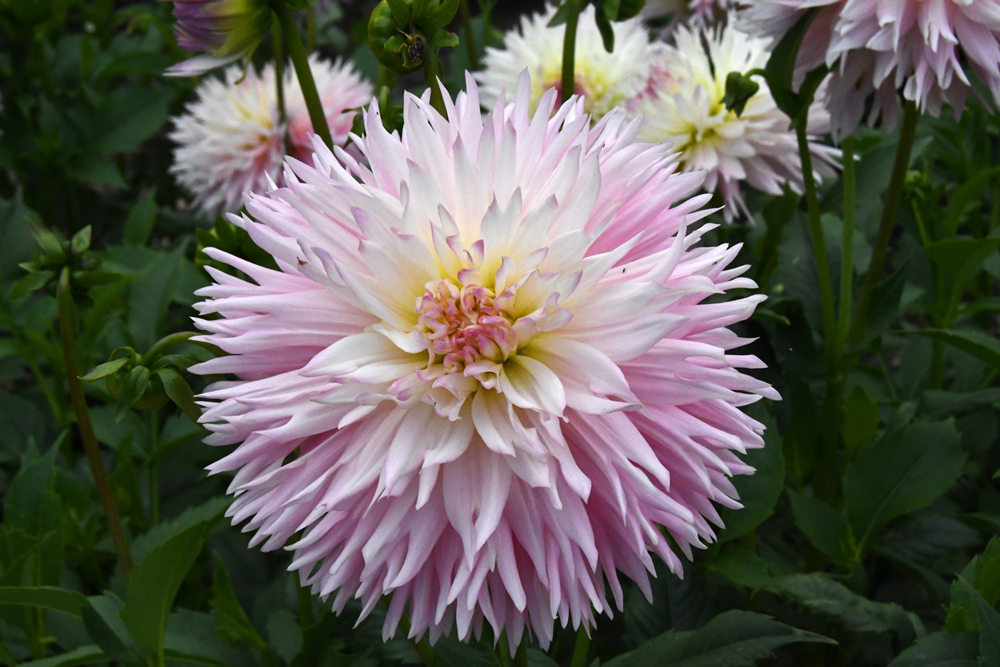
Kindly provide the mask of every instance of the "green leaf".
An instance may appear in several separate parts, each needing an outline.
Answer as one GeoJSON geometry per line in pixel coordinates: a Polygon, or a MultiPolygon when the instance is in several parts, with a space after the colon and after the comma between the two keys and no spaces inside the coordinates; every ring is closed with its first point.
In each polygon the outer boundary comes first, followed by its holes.
{"type": "Polygon", "coordinates": [[[880,416],[878,407],[862,386],[858,385],[846,397],[845,404],[843,436],[846,447],[851,455],[874,440],[877,428],[880,422],[880,416]]]}
{"type": "Polygon", "coordinates": [[[893,630],[907,643],[923,632],[922,624],[897,604],[874,602],[854,592],[824,574],[794,574],[774,580],[768,585],[767,589],[796,602],[803,607],[854,632],[884,633],[893,630]]]}
{"type": "Polygon", "coordinates": [[[124,241],[126,245],[145,246],[155,226],[157,218],[157,210],[155,198],[156,191],[155,188],[150,191],[131,208],[126,220],[124,230],[124,241]]]}
{"type": "Polygon", "coordinates": [[[80,592],[49,586],[27,587],[16,587],[2,586],[0,590],[0,604],[38,607],[61,612],[79,618],[81,614],[81,606],[86,599],[80,592]]]}
{"type": "Polygon", "coordinates": [[[98,646],[88,645],[80,647],[59,655],[32,661],[19,663],[17,667],[75,667],[103,662],[107,662],[110,658],[98,646]]]}
{"type": "Polygon", "coordinates": [[[724,100],[723,101],[726,109],[734,111],[738,118],[742,114],[748,101],[759,91],[760,85],[749,76],[739,72],[730,72],[726,79],[724,100]]]}
{"type": "Polygon", "coordinates": [[[818,9],[814,8],[802,13],[801,17],[785,34],[772,51],[765,68],[765,72],[770,91],[778,107],[793,120],[799,115],[802,98],[793,91],[793,77],[799,49],[807,30],[818,13],[818,9]]]}
{"type": "Polygon", "coordinates": [[[980,630],[980,667],[1000,667],[1000,615],[969,582],[959,577],[959,584],[973,600],[980,630]]]}
{"type": "Polygon", "coordinates": [[[126,188],[127,184],[115,161],[97,154],[88,154],[87,156],[70,166],[66,173],[73,179],[95,185],[107,186],[120,189],[126,188]]]}
{"type": "Polygon", "coordinates": [[[958,633],[938,632],[923,637],[914,645],[904,651],[890,663],[888,667],[976,667],[978,652],[974,634],[968,633],[958,633]]]}
{"type": "Polygon", "coordinates": [[[167,395],[185,414],[196,425],[201,415],[201,411],[195,402],[193,391],[178,371],[171,368],[161,368],[154,372],[160,379],[167,395]]]}
{"type": "Polygon", "coordinates": [[[623,667],[706,667],[753,667],[759,660],[772,657],[775,649],[791,643],[813,643],[836,644],[832,639],[791,627],[762,614],[738,610],[731,610],[718,615],[697,631],[679,632],[668,632],[651,640],[628,655],[621,663],[623,667]]]}
{"type": "Polygon", "coordinates": [[[168,107],[175,94],[173,89],[168,87],[156,88],[131,86],[127,87],[123,86],[114,90],[107,98],[94,116],[96,121],[88,136],[91,141],[91,150],[96,154],[133,152],[143,142],[157,133],[164,125],[168,116],[168,107]]]}
{"type": "Polygon", "coordinates": [[[941,224],[946,237],[954,236],[967,210],[974,205],[981,205],[984,190],[991,180],[1000,175],[1000,166],[981,170],[955,190],[949,198],[948,204],[945,210],[941,224]]]}
{"type": "Polygon", "coordinates": [[[80,377],[81,381],[90,382],[103,379],[118,372],[130,360],[126,358],[121,358],[106,362],[97,366],[84,376],[80,377]]]}
{"type": "Polygon", "coordinates": [[[765,563],[754,553],[742,548],[727,549],[714,559],[706,564],[708,569],[719,573],[727,577],[731,580],[752,590],[758,590],[764,587],[772,577],[765,563]]]}
{"type": "Polygon", "coordinates": [[[790,489],[788,494],[796,526],[816,549],[832,561],[839,563],[847,562],[853,556],[852,539],[849,526],[841,514],[818,499],[800,494],[790,489]]]}
{"type": "Polygon", "coordinates": [[[208,527],[207,522],[200,522],[175,535],[161,545],[151,550],[132,572],[126,597],[125,607],[121,613],[121,619],[136,643],[154,664],[164,664],[164,648],[163,639],[167,618],[181,584],[200,553],[208,527]]]}
{"type": "Polygon", "coordinates": [[[122,278],[122,274],[110,271],[93,270],[77,271],[72,274],[72,282],[81,287],[96,287],[114,283],[122,278]]]}
{"type": "Polygon", "coordinates": [[[989,335],[975,330],[961,330],[928,329],[916,331],[907,332],[942,342],[974,356],[996,370],[1000,371],[1000,341],[989,335]]]}
{"type": "Polygon", "coordinates": [[[140,651],[129,634],[120,616],[124,603],[110,592],[100,596],[90,596],[81,608],[81,615],[88,634],[105,653],[116,661],[124,665],[145,666],[146,661],[141,657],[140,651]]]}
{"type": "Polygon", "coordinates": [[[150,372],[148,368],[141,366],[135,366],[120,379],[115,416],[116,422],[120,422],[136,402],[140,400],[150,385],[150,372]]]}
{"type": "Polygon", "coordinates": [[[219,623],[219,632],[222,637],[233,643],[240,641],[245,643],[258,652],[264,652],[267,648],[267,644],[256,630],[233,591],[229,574],[222,557],[216,552],[215,557],[215,574],[212,585],[212,596],[210,603],[219,623]]]}
{"type": "Polygon", "coordinates": [[[966,238],[959,238],[939,241],[930,244],[926,249],[926,254],[929,259],[940,267],[960,285],[964,284],[981,270],[985,261],[994,254],[1000,247],[1000,238],[984,238],[980,239],[966,238]]]}
{"type": "Polygon", "coordinates": [[[780,438],[776,423],[759,404],[748,408],[747,413],[765,426],[764,438],[765,446],[759,449],[750,450],[744,458],[746,464],[754,467],[756,471],[753,475],[733,477],[733,482],[745,507],[740,510],[723,509],[720,514],[726,527],[719,535],[719,541],[724,542],[737,538],[753,530],[771,516],[774,508],[784,488],[785,466],[780,438]]]}
{"type": "Polygon", "coordinates": [[[608,17],[604,12],[602,8],[598,8],[595,14],[595,21],[602,39],[603,46],[606,52],[613,53],[615,40],[614,30],[608,17]]]}
{"type": "Polygon", "coordinates": [[[210,667],[244,667],[253,662],[246,650],[227,645],[220,637],[220,628],[216,618],[207,614],[183,609],[168,616],[164,639],[164,652],[169,664],[176,661],[198,664],[210,667]]]}
{"type": "Polygon", "coordinates": [[[70,246],[74,254],[81,255],[90,248],[92,237],[92,229],[90,225],[88,225],[75,234],[71,240],[70,246]]]}
{"type": "Polygon", "coordinates": [[[994,604],[1000,594],[1000,537],[993,537],[982,553],[973,557],[953,583],[951,587],[951,602],[945,624],[946,629],[952,631],[962,630],[979,631],[974,599],[969,593],[967,584],[976,589],[990,605],[994,604]]]}
{"type": "Polygon", "coordinates": [[[888,521],[928,504],[951,488],[960,475],[966,457],[961,447],[961,438],[951,421],[934,423],[919,422],[887,434],[875,445],[861,452],[853,463],[849,465],[843,477],[843,488],[848,516],[855,535],[859,536],[859,551],[863,553],[866,547],[888,521]]]}
{"type": "Polygon", "coordinates": [[[211,499],[200,505],[188,509],[172,520],[161,522],[134,540],[131,545],[134,560],[141,562],[147,553],[159,546],[164,544],[174,536],[197,524],[207,522],[210,527],[214,525],[225,525],[224,514],[231,503],[231,498],[220,496],[211,499]]]}
{"type": "Polygon", "coordinates": [[[39,271],[32,271],[18,281],[11,290],[8,299],[14,299],[19,298],[30,294],[43,287],[55,278],[55,272],[44,270],[39,271]]]}

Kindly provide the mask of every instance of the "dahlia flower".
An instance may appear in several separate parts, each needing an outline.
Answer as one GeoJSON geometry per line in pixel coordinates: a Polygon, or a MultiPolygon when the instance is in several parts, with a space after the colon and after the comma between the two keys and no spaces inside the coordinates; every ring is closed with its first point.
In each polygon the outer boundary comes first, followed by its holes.
{"type": "Polygon", "coordinates": [[[175,33],[178,45],[183,49],[202,53],[197,56],[168,68],[164,73],[168,76],[196,76],[231,63],[253,51],[268,31],[273,12],[265,0],[172,0],[175,20],[175,33]]]}
{"type": "Polygon", "coordinates": [[[943,103],[949,103],[959,115],[972,84],[962,61],[987,85],[996,103],[1000,106],[1000,0],[754,0],[745,10],[745,23],[762,34],[783,35],[809,8],[821,8],[804,39],[797,66],[801,72],[825,63],[834,71],[827,97],[837,133],[851,134],[863,118],[867,98],[874,100],[866,121],[873,123],[881,118],[888,129],[894,125],[898,114],[896,94],[900,89],[905,99],[914,101],[920,110],[938,116],[943,103]]]}
{"type": "Polygon", "coordinates": [[[366,135],[357,141],[365,164],[315,142],[316,166],[288,159],[284,188],[246,198],[247,216],[230,218],[275,258],[281,271],[266,269],[211,248],[207,253],[250,276],[252,283],[209,268],[216,283],[200,291],[203,338],[230,353],[194,368],[204,374],[234,373],[239,380],[211,385],[201,397],[210,445],[236,445],[210,472],[233,471],[231,518],[255,533],[250,544],[292,550],[301,581],[340,612],[351,598],[361,599],[363,617],[391,593],[383,633],[390,638],[408,607],[410,637],[437,638],[454,625],[463,640],[490,623],[497,638],[505,629],[513,652],[528,626],[543,647],[551,641],[554,623],[591,626],[597,613],[623,606],[622,572],[649,594],[655,554],[675,573],[683,570],[665,535],[687,556],[713,539],[721,522],[715,506],[740,507],[729,475],[751,473],[737,454],[762,446],[762,426],[738,408],[776,392],[738,369],[762,367],[758,358],[731,352],[746,342],[726,327],[749,317],[762,295],[704,303],[727,290],[756,286],[731,264],[739,248],[697,246],[708,227],[693,230],[708,196],[694,196],[700,175],[678,174],[668,146],[633,144],[635,129],[618,109],[592,126],[578,97],[556,108],[556,91],[545,92],[530,115],[531,85],[525,74],[509,107],[503,93],[484,119],[472,76],[442,118],[424,98],[406,97],[402,135],[384,131],[375,102],[364,116],[366,135]]]}
{"type": "MultiPolygon", "coordinates": [[[[724,102],[727,75],[731,72],[744,72],[765,66],[770,54],[770,39],[752,37],[730,25],[721,24],[713,28],[679,27],[675,33],[676,47],[670,47],[666,61],[667,79],[654,96],[646,96],[637,107],[644,117],[638,139],[655,143],[668,142],[680,155],[682,170],[707,172],[704,189],[710,192],[719,192],[726,203],[724,214],[727,220],[734,219],[740,208],[749,217],[739,189],[743,182],[767,194],[780,195],[786,182],[795,192],[802,192],[803,179],[796,135],[789,127],[789,118],[777,107],[764,81],[756,94],[751,97],[741,115],[726,109],[724,102]]],[[[815,177],[831,176],[839,151],[816,140],[809,144],[815,159],[815,177]]],[[[814,105],[809,115],[809,132],[820,135],[829,131],[829,114],[819,105],[814,105]]]]}
{"type": "MultiPolygon", "coordinates": [[[[662,74],[661,62],[664,45],[652,41],[640,18],[612,23],[615,36],[615,47],[613,53],[607,53],[595,21],[595,8],[589,4],[580,15],[575,49],[575,93],[586,97],[586,112],[597,117],[651,89],[662,74]]],[[[483,103],[490,107],[504,90],[514,90],[521,73],[526,69],[532,78],[531,110],[535,109],[544,91],[554,87],[558,91],[561,87],[563,45],[565,26],[547,27],[556,10],[550,6],[545,13],[522,17],[520,32],[512,31],[505,36],[505,49],[487,48],[482,70],[474,74],[479,84],[483,103]]]]}
{"type": "MultiPolygon", "coordinates": [[[[291,70],[285,70],[284,83],[287,124],[280,123],[273,63],[268,63],[260,74],[252,68],[246,71],[237,66],[226,70],[225,80],[210,78],[199,85],[196,99],[186,107],[186,112],[175,120],[170,137],[177,145],[170,170],[181,184],[195,196],[194,204],[209,216],[240,210],[243,192],[267,189],[269,178],[277,178],[284,157],[286,133],[288,153],[303,162],[311,162],[312,149],[311,140],[312,125],[298,79],[291,70]]],[[[357,75],[349,64],[332,63],[313,56],[309,62],[334,141],[342,146],[350,133],[356,108],[368,102],[372,93],[372,87],[357,75]]]]}

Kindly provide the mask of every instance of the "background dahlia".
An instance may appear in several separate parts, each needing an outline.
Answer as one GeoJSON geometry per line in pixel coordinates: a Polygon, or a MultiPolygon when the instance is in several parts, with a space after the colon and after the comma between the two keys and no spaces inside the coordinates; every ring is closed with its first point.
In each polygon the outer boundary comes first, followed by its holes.
{"type": "MultiPolygon", "coordinates": [[[[663,45],[650,40],[648,32],[639,18],[613,23],[615,46],[613,53],[606,52],[596,23],[594,6],[588,5],[580,14],[575,53],[575,93],[585,96],[586,112],[596,117],[650,89],[660,76],[663,45]]],[[[503,49],[487,47],[483,69],[474,74],[479,84],[484,105],[491,107],[503,90],[513,90],[525,68],[531,76],[531,111],[535,109],[543,92],[551,88],[560,89],[565,24],[551,28],[546,25],[555,13],[555,7],[549,7],[545,13],[522,17],[520,30],[506,33],[503,49]]]]}
{"type": "MultiPolygon", "coordinates": [[[[795,133],[790,129],[788,117],[778,109],[765,82],[757,78],[761,88],[748,102],[741,115],[727,109],[724,103],[726,79],[730,72],[744,72],[765,66],[770,55],[770,39],[750,36],[731,25],[721,24],[714,27],[680,26],[674,34],[675,46],[669,47],[664,63],[666,75],[654,94],[643,97],[636,109],[643,117],[638,137],[642,141],[670,144],[673,150],[679,151],[682,170],[707,172],[704,189],[721,194],[726,204],[724,215],[730,221],[742,210],[747,211],[739,189],[743,182],[767,194],[780,195],[785,184],[799,194],[803,189],[803,180],[795,133]]],[[[814,140],[809,144],[813,154],[817,179],[832,175],[839,151],[814,140]]],[[[829,132],[829,114],[816,103],[810,110],[809,131],[814,137],[829,132]]]]}
{"type": "MultiPolygon", "coordinates": [[[[198,86],[196,99],[187,105],[185,113],[175,119],[170,137],[177,145],[170,170],[181,184],[195,196],[194,204],[208,216],[240,210],[243,192],[268,189],[268,176],[276,180],[286,153],[284,142],[287,133],[287,153],[304,162],[312,161],[311,123],[299,83],[292,70],[286,70],[284,81],[287,125],[280,122],[273,64],[268,63],[259,74],[254,68],[232,67],[226,71],[224,80],[210,78],[198,86]]],[[[368,102],[373,88],[355,72],[350,64],[333,63],[312,55],[309,62],[334,142],[343,146],[351,129],[356,108],[368,102]]]]}
{"type": "Polygon", "coordinates": [[[836,132],[850,135],[865,114],[866,99],[874,100],[866,119],[872,124],[881,117],[890,129],[898,115],[896,92],[901,90],[905,99],[914,101],[920,110],[938,116],[943,103],[949,103],[959,115],[972,85],[966,67],[976,74],[990,91],[995,102],[1000,105],[1000,0],[756,0],[746,3],[745,21],[750,30],[780,37],[808,8],[821,7],[804,40],[797,65],[801,72],[826,62],[835,73],[827,92],[836,132]]]}
{"type": "Polygon", "coordinates": [[[165,74],[169,76],[196,76],[231,63],[252,53],[270,27],[272,18],[272,10],[264,0],[172,0],[175,23],[174,30],[178,45],[183,49],[200,53],[194,57],[168,68],[165,74]]]}
{"type": "Polygon", "coordinates": [[[738,409],[763,397],[779,398],[770,387],[738,370],[762,366],[756,357],[730,353],[746,342],[725,327],[749,317],[763,296],[703,304],[706,297],[755,284],[730,265],[739,248],[696,246],[706,227],[690,231],[708,197],[693,196],[702,176],[676,173],[669,147],[633,143],[635,124],[623,125],[624,110],[615,111],[592,126],[577,97],[556,109],[556,91],[546,91],[531,115],[531,83],[524,75],[510,107],[502,95],[484,119],[474,81],[439,115],[425,99],[406,97],[403,135],[385,132],[375,103],[365,117],[366,135],[358,144],[370,167],[316,144],[317,165],[288,160],[284,188],[246,198],[249,217],[231,218],[276,259],[281,272],[261,268],[217,250],[206,251],[253,278],[248,282],[211,269],[217,283],[201,291],[200,314],[204,338],[231,354],[195,367],[201,374],[234,373],[241,379],[212,385],[202,397],[209,444],[238,446],[209,470],[233,471],[231,516],[265,549],[290,548],[302,580],[340,612],[353,596],[362,599],[364,617],[387,593],[392,595],[383,634],[391,636],[407,606],[412,638],[428,632],[432,641],[454,624],[463,640],[487,621],[498,635],[505,628],[513,652],[528,624],[544,648],[551,641],[554,622],[592,625],[593,615],[624,603],[619,570],[648,594],[653,553],[678,573],[682,564],[660,531],[665,530],[684,554],[713,540],[720,520],[714,504],[739,507],[729,475],[753,472],[736,454],[762,446],[762,426],[738,409]]]}

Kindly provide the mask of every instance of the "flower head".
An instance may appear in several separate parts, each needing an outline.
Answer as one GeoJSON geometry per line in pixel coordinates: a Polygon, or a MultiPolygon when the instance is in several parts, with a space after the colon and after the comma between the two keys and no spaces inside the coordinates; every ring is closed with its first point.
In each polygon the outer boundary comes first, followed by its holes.
{"type": "MultiPolygon", "coordinates": [[[[301,89],[293,72],[287,70],[284,79],[287,124],[281,124],[277,100],[274,66],[270,63],[260,72],[234,67],[226,71],[225,80],[207,79],[197,88],[197,99],[188,105],[185,113],[176,119],[170,137],[177,145],[171,170],[181,184],[195,195],[195,204],[208,216],[240,210],[243,192],[265,190],[268,186],[268,178],[277,179],[286,152],[284,144],[287,131],[288,153],[304,162],[311,162],[312,146],[310,138],[312,126],[301,89]]],[[[359,77],[348,64],[334,63],[311,56],[310,65],[334,141],[341,145],[346,141],[353,123],[354,109],[368,102],[372,93],[371,86],[359,77]]]]}
{"type": "Polygon", "coordinates": [[[172,0],[175,19],[175,33],[179,47],[202,54],[173,66],[166,71],[167,76],[196,76],[225,65],[253,52],[269,29],[273,11],[264,0],[172,0]]]}
{"type": "Polygon", "coordinates": [[[412,638],[428,632],[432,641],[454,625],[463,640],[487,622],[516,648],[527,625],[546,647],[556,622],[591,625],[596,612],[624,604],[618,571],[637,581],[648,596],[653,553],[676,572],[681,564],[660,529],[686,554],[712,540],[720,520],[714,504],[739,507],[729,475],[752,472],[736,454],[762,446],[761,426],[738,409],[762,396],[777,397],[772,388],[738,370],[762,366],[755,357],[730,352],[747,342],[725,328],[748,317],[763,296],[703,303],[725,290],[755,287],[732,263],[739,248],[696,246],[706,228],[690,231],[708,197],[685,198],[699,186],[700,175],[675,173],[669,147],[635,144],[621,109],[592,125],[576,97],[556,109],[556,91],[545,92],[530,115],[531,86],[525,74],[509,107],[503,94],[484,119],[472,77],[442,118],[425,99],[406,97],[402,135],[384,131],[375,103],[365,116],[366,134],[358,143],[368,167],[316,144],[316,166],[288,160],[284,189],[247,197],[248,216],[231,218],[276,259],[281,271],[267,270],[213,249],[206,252],[252,277],[253,283],[210,269],[217,283],[201,291],[204,337],[230,354],[196,367],[201,373],[235,373],[240,380],[212,385],[202,397],[209,444],[238,446],[209,469],[233,472],[231,517],[256,533],[251,543],[294,551],[292,569],[339,613],[351,598],[361,598],[364,615],[391,592],[383,634],[391,636],[407,606],[412,638]]]}
{"type": "MultiPolygon", "coordinates": [[[[652,41],[639,18],[613,23],[615,46],[613,53],[606,52],[596,23],[594,6],[588,5],[580,15],[575,50],[575,93],[586,97],[586,112],[597,118],[652,88],[661,72],[663,45],[652,41]]],[[[505,49],[487,48],[483,70],[474,74],[480,86],[484,104],[491,106],[503,90],[513,90],[521,73],[526,69],[532,78],[531,109],[535,108],[543,92],[551,88],[561,89],[563,40],[566,25],[547,27],[556,10],[551,6],[544,14],[522,17],[520,32],[511,31],[505,36],[505,49]]]]}
{"type": "Polygon", "coordinates": [[[872,124],[881,118],[887,127],[894,125],[897,116],[896,93],[901,90],[905,99],[914,101],[921,110],[938,116],[943,103],[948,103],[960,114],[971,86],[970,69],[988,86],[996,103],[1000,106],[1000,0],[756,0],[746,5],[745,22],[752,30],[773,35],[782,35],[810,8],[821,8],[804,39],[798,62],[799,71],[811,69],[825,62],[834,71],[827,97],[837,133],[852,133],[865,114],[866,99],[873,100],[866,120],[872,124]]]}
{"type": "MultiPolygon", "coordinates": [[[[681,154],[680,160],[684,171],[707,171],[705,190],[719,192],[726,203],[725,216],[730,220],[737,215],[737,206],[746,210],[740,191],[743,182],[768,194],[779,195],[785,183],[797,192],[802,192],[803,180],[795,132],[789,128],[789,118],[778,108],[765,82],[749,100],[741,115],[727,109],[724,102],[727,76],[731,72],[744,72],[765,66],[770,55],[770,39],[750,36],[730,25],[721,24],[713,28],[680,26],[675,33],[676,47],[670,47],[666,63],[667,79],[654,96],[647,96],[637,108],[644,116],[638,139],[656,143],[667,142],[681,154]]],[[[837,150],[814,141],[810,145],[816,160],[816,177],[833,174],[832,166],[838,154],[837,150]]],[[[809,130],[816,135],[828,132],[829,115],[816,104],[810,111],[809,130]]]]}

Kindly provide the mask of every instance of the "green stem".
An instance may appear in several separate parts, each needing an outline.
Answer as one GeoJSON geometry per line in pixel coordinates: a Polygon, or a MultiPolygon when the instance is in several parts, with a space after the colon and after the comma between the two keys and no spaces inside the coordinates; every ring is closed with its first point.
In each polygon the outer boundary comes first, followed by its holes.
{"type": "Polygon", "coordinates": [[[561,101],[565,102],[575,93],[575,48],[580,9],[578,0],[568,0],[570,9],[565,28],[563,51],[561,85],[561,101]]]}
{"type": "Polygon", "coordinates": [[[576,639],[573,655],[571,661],[571,667],[586,667],[589,651],[591,639],[586,630],[586,626],[581,623],[576,639]]]}
{"type": "Polygon", "coordinates": [[[478,55],[471,20],[471,15],[469,7],[468,0],[460,0],[459,5],[461,17],[465,38],[470,70],[478,70],[479,66],[478,55]]]}
{"type": "Polygon", "coordinates": [[[431,106],[443,116],[447,113],[444,103],[440,82],[443,77],[440,60],[432,50],[428,49],[427,57],[424,66],[424,71],[427,84],[431,92],[431,106]]]}
{"type": "Polygon", "coordinates": [[[148,448],[149,453],[148,476],[150,519],[150,527],[156,526],[160,519],[160,502],[159,479],[157,445],[159,429],[158,411],[150,410],[150,428],[148,448]]]}
{"type": "Polygon", "coordinates": [[[193,337],[199,334],[196,332],[175,332],[164,337],[153,344],[146,353],[142,355],[138,363],[139,365],[148,367],[155,361],[158,356],[171,347],[187,342],[193,337]]]}
{"type": "Polygon", "coordinates": [[[315,9],[313,4],[309,4],[306,9],[306,47],[308,52],[311,53],[315,51],[316,39],[315,9]]]}
{"type": "Polygon", "coordinates": [[[527,656],[527,646],[528,644],[527,633],[525,633],[513,659],[512,663],[512,667],[527,667],[528,663],[527,656]]]}
{"type": "Polygon", "coordinates": [[[297,27],[290,13],[285,5],[281,3],[274,3],[273,8],[281,26],[285,44],[297,76],[303,95],[314,131],[328,147],[332,148],[333,144],[327,121],[310,68],[307,54],[297,27]]]}
{"type": "Polygon", "coordinates": [[[819,285],[823,324],[826,357],[828,364],[831,368],[836,364],[839,353],[833,291],[827,251],[821,223],[820,211],[805,125],[800,122],[796,128],[804,183],[810,229],[819,285]]]}
{"type": "Polygon", "coordinates": [[[483,42],[484,48],[492,45],[492,41],[491,39],[492,35],[491,20],[492,0],[478,0],[478,3],[483,23],[483,42]]]}
{"type": "Polygon", "coordinates": [[[131,575],[133,563],[128,543],[117,506],[113,495],[94,432],[79,376],[73,341],[72,323],[73,313],[69,282],[69,267],[64,267],[60,275],[57,297],[62,347],[72,404],[77,418],[77,423],[94,479],[98,494],[105,513],[113,543],[123,570],[127,578],[131,575]]]}
{"type": "Polygon", "coordinates": [[[853,255],[856,203],[856,184],[854,138],[849,136],[842,142],[843,158],[843,232],[838,321],[839,340],[843,342],[846,338],[850,323],[852,299],[853,268],[854,264],[853,255]]]}
{"type": "Polygon", "coordinates": [[[311,595],[309,589],[302,585],[297,574],[293,573],[299,613],[299,625],[304,629],[312,626],[315,622],[312,606],[311,595]]]}
{"type": "Polygon", "coordinates": [[[277,105],[279,125],[285,129],[282,138],[282,145],[283,153],[288,154],[288,130],[286,126],[287,118],[284,88],[284,67],[285,61],[282,36],[279,23],[275,20],[272,24],[272,43],[275,68],[276,101],[277,105]]]}
{"type": "MultiPolygon", "coordinates": [[[[411,645],[417,653],[425,667],[436,667],[436,659],[434,651],[430,644],[425,638],[421,638],[419,641],[415,638],[410,638],[409,641],[411,645]]],[[[408,614],[404,611],[400,619],[399,628],[403,631],[405,635],[409,636],[411,627],[408,614]]],[[[383,603],[387,603],[391,596],[386,596],[382,598],[383,603]]]]}
{"type": "Polygon", "coordinates": [[[851,343],[856,343],[861,339],[867,325],[867,313],[872,292],[881,279],[888,254],[888,248],[892,230],[895,224],[899,205],[901,200],[919,113],[914,102],[907,101],[890,182],[871,259],[847,339],[851,343]]]}

